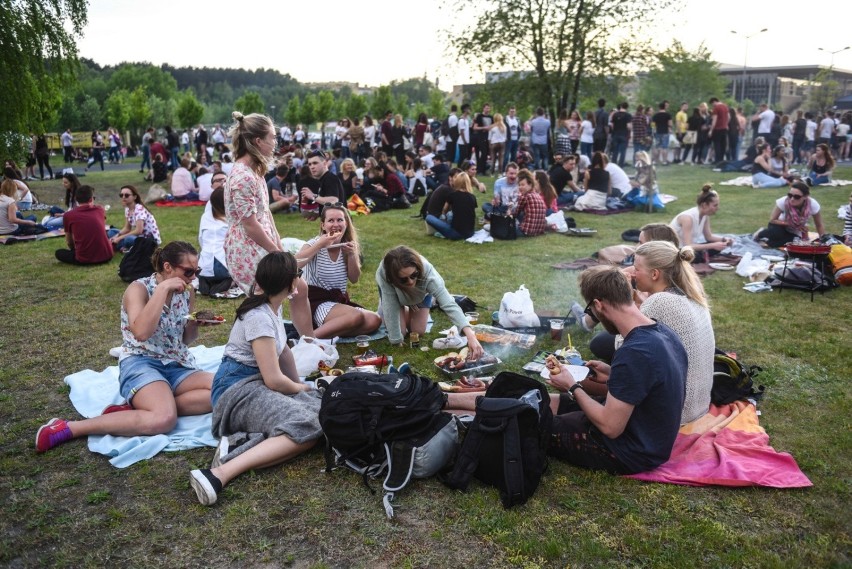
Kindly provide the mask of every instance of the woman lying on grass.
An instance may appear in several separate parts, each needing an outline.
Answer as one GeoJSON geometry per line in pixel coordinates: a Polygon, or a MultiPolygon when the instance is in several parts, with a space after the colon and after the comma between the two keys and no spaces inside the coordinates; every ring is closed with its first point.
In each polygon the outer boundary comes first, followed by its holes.
{"type": "Polygon", "coordinates": [[[195,297],[191,282],[198,273],[196,250],[189,243],[176,241],[157,249],[152,257],[155,273],[130,284],[124,294],[121,307],[122,353],[119,365],[120,393],[128,403],[106,407],[101,416],[79,421],[70,421],[54,418],[38,430],[36,437],[36,450],[42,452],[75,438],[91,435],[135,436],[164,434],[173,430],[178,416],[206,414],[211,411],[210,396],[212,374],[198,369],[187,345],[197,338],[199,326],[206,325],[186,318],[194,309],[195,297]]]}
{"type": "Polygon", "coordinates": [[[237,310],[236,317],[222,361],[213,381],[212,397],[213,411],[213,432],[222,438],[210,468],[190,471],[190,482],[202,505],[212,505],[217,501],[219,492],[234,478],[248,470],[276,465],[292,458],[313,447],[322,432],[317,418],[321,400],[315,390],[300,382],[293,355],[285,343],[287,339],[281,316],[281,304],[295,289],[299,272],[295,258],[289,253],[275,251],[265,256],[258,264],[255,280],[264,293],[250,294],[237,310]]]}

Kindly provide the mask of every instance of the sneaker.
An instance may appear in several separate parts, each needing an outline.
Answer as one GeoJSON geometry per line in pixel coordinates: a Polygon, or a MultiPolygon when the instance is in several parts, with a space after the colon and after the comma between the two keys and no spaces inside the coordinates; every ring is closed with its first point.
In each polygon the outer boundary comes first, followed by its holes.
{"type": "Polygon", "coordinates": [[[212,469],[219,467],[224,461],[222,459],[229,453],[230,447],[229,440],[227,436],[221,438],[217,447],[214,454],[210,467],[212,469]]]}
{"type": "Polygon", "coordinates": [[[445,337],[434,339],[432,347],[435,349],[460,349],[467,345],[467,337],[452,333],[445,337]]]}
{"type": "Polygon", "coordinates": [[[73,435],[65,420],[54,418],[38,429],[36,436],[36,452],[43,453],[55,447],[72,439],[73,435]]]}
{"type": "Polygon", "coordinates": [[[591,332],[593,328],[588,327],[585,320],[585,315],[583,307],[578,303],[574,302],[571,307],[571,312],[574,316],[578,324],[581,329],[586,332],[591,332]]]}
{"type": "Polygon", "coordinates": [[[131,404],[126,402],[121,404],[113,404],[106,406],[103,410],[101,414],[104,415],[113,413],[134,410],[131,404]]]}
{"type": "Polygon", "coordinates": [[[218,494],[222,489],[221,481],[213,475],[209,469],[191,470],[190,477],[190,483],[199,501],[202,505],[209,506],[215,504],[218,498],[218,494]]]}
{"type": "Polygon", "coordinates": [[[443,239],[446,237],[440,232],[436,231],[434,234],[434,237],[443,239]]]}
{"type": "Polygon", "coordinates": [[[409,363],[408,362],[404,362],[404,363],[400,365],[397,371],[398,374],[403,375],[407,375],[412,372],[411,371],[411,367],[409,363]]]}

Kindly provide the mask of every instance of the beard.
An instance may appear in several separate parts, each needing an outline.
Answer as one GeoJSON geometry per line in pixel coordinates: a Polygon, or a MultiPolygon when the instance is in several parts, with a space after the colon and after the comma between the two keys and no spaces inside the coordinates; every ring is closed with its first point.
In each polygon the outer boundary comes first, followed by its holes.
{"type": "Polygon", "coordinates": [[[601,324],[607,332],[613,335],[619,334],[618,330],[614,323],[609,319],[601,315],[597,315],[601,324]]]}

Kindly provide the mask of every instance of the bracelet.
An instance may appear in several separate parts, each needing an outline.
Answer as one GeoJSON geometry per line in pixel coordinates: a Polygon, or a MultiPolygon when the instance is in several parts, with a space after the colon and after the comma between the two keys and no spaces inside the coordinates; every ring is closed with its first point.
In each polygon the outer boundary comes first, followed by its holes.
{"type": "Polygon", "coordinates": [[[581,383],[579,382],[578,382],[574,384],[568,389],[568,393],[572,395],[573,397],[575,391],[578,389],[584,389],[581,383]]]}

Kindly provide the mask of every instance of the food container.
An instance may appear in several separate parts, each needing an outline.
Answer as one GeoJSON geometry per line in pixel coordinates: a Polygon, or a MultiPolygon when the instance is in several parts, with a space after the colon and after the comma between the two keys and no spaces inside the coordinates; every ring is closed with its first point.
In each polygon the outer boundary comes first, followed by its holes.
{"type": "Polygon", "coordinates": [[[597,230],[590,228],[569,228],[567,234],[569,235],[586,237],[593,236],[597,234],[597,230]]]}
{"type": "Polygon", "coordinates": [[[487,371],[492,369],[496,366],[502,364],[502,361],[497,357],[495,362],[478,365],[474,362],[465,366],[464,368],[456,370],[450,370],[435,364],[435,367],[450,377],[456,379],[464,375],[468,376],[472,375],[477,376],[487,371]]]}
{"type": "Polygon", "coordinates": [[[494,326],[482,325],[471,326],[478,341],[486,343],[494,343],[506,346],[512,346],[527,349],[531,348],[535,344],[536,336],[532,334],[527,334],[519,333],[494,326]]]}
{"type": "Polygon", "coordinates": [[[537,313],[540,321],[540,326],[536,327],[516,327],[504,328],[499,323],[499,312],[495,310],[492,314],[492,326],[498,328],[522,334],[544,335],[550,333],[551,327],[550,322],[556,320],[563,322],[563,326],[569,326],[575,324],[577,319],[572,315],[561,315],[554,312],[547,312],[537,313]]]}

